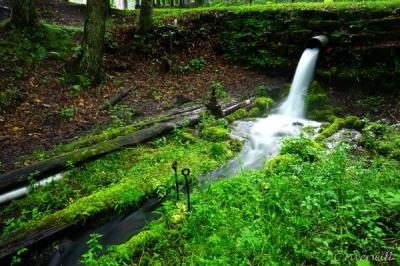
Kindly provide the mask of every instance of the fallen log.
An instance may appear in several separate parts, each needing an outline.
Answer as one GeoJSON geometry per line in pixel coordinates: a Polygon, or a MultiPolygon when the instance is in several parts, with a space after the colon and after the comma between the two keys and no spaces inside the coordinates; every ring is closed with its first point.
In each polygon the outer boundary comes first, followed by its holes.
{"type": "Polygon", "coordinates": [[[100,107],[99,110],[104,110],[109,108],[113,106],[119,102],[129,94],[132,90],[136,89],[136,86],[129,86],[129,87],[122,89],[120,92],[104,102],[100,107]]]}
{"type": "Polygon", "coordinates": [[[163,122],[171,121],[175,119],[180,115],[199,109],[205,109],[204,104],[198,104],[196,105],[187,106],[178,110],[174,109],[148,118],[135,121],[132,124],[118,128],[118,129],[111,132],[104,133],[104,132],[94,135],[88,135],[70,143],[62,145],[61,147],[57,149],[57,152],[61,152],[64,153],[90,146],[94,145],[100,142],[105,141],[121,136],[130,134],[138,130],[163,122]]]}
{"type": "MultiPolygon", "coordinates": [[[[175,128],[179,128],[196,124],[200,121],[201,111],[196,111],[191,113],[191,115],[177,121],[163,123],[134,133],[128,136],[119,137],[113,140],[88,148],[89,149],[98,149],[98,153],[90,152],[92,150],[82,149],[86,151],[77,151],[81,154],[86,154],[86,159],[105,154],[123,147],[146,141],[171,131],[175,128]]],[[[58,221],[57,225],[53,225],[33,232],[27,232],[24,234],[11,234],[0,238],[0,260],[14,253],[24,247],[31,246],[75,225],[82,224],[83,220],[76,220],[72,222],[64,222],[58,221]]],[[[242,102],[228,106],[223,110],[225,115],[229,114],[240,108],[246,108],[251,104],[251,100],[247,100],[242,102]]],[[[49,167],[53,164],[57,164],[58,167],[66,167],[66,165],[62,165],[62,161],[66,164],[67,161],[65,155],[42,162],[46,164],[42,168],[49,167]]]]}
{"type": "MultiPolygon", "coordinates": [[[[182,127],[186,125],[180,120],[183,120],[190,125],[197,123],[200,117],[200,112],[204,110],[204,107],[174,116],[173,120],[139,130],[125,136],[120,136],[110,140],[99,143],[89,147],[78,149],[50,159],[38,162],[28,166],[0,175],[0,193],[27,184],[30,177],[32,177],[36,180],[43,178],[53,172],[65,169],[68,165],[81,163],[95,157],[98,157],[119,149],[144,142],[169,132],[176,127],[182,127]],[[188,119],[182,119],[182,117],[187,117],[188,119]]],[[[249,105],[251,101],[247,100],[242,102],[227,106],[224,111],[224,114],[227,115],[240,108],[244,105],[249,105]]]]}

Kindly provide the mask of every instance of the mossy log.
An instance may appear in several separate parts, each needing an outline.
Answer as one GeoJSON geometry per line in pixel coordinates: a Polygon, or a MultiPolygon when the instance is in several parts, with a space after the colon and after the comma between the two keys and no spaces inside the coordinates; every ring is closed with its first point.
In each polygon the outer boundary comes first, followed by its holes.
{"type": "MultiPolygon", "coordinates": [[[[84,158],[88,159],[94,156],[97,157],[101,155],[126,146],[136,144],[148,140],[157,136],[171,131],[175,128],[179,128],[196,124],[200,121],[201,113],[205,108],[200,108],[184,116],[177,120],[160,124],[134,133],[128,136],[119,137],[113,140],[100,144],[94,146],[87,149],[83,149],[73,153],[68,154],[69,158],[84,158]]],[[[14,253],[24,247],[33,245],[43,240],[74,226],[81,224],[83,218],[85,220],[90,217],[80,214],[70,219],[62,219],[56,216],[49,218],[50,224],[44,223],[31,231],[26,233],[20,232],[0,238],[0,260],[14,253]]],[[[246,108],[251,104],[252,100],[247,100],[242,102],[227,105],[223,110],[225,115],[227,115],[241,108],[246,108]]],[[[57,162],[59,167],[67,167],[61,164],[62,161],[66,163],[67,154],[59,157],[42,162],[43,163],[47,162],[45,166],[50,167],[50,162],[57,162]]],[[[109,202],[99,201],[99,206],[101,205],[107,209],[107,204],[112,204],[112,193],[105,197],[111,200],[109,202]]],[[[96,200],[94,197],[90,196],[85,200],[91,201],[96,200]]],[[[144,195],[143,193],[137,196],[141,199],[144,195]]],[[[119,190],[115,186],[112,190],[119,190]]],[[[130,186],[128,183],[123,186],[130,186]]]]}
{"type": "MultiPolygon", "coordinates": [[[[2,192],[27,184],[32,177],[36,180],[43,178],[53,172],[61,170],[72,164],[78,164],[93,158],[96,158],[127,146],[135,145],[165,134],[170,132],[177,127],[182,127],[186,125],[192,125],[198,122],[200,118],[200,114],[205,108],[201,107],[184,113],[173,114],[171,120],[168,121],[139,130],[125,136],[120,136],[113,139],[96,144],[92,146],[79,149],[47,160],[41,161],[25,167],[0,175],[0,192],[2,192]]],[[[227,115],[242,107],[250,104],[252,100],[247,100],[242,102],[228,105],[223,111],[227,115]]]]}

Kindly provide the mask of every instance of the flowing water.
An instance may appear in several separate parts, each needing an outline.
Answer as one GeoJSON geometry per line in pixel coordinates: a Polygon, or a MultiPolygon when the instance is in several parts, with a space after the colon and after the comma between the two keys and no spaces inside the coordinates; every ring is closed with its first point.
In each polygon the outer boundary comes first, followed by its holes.
{"type": "MultiPolygon", "coordinates": [[[[224,167],[222,167],[206,175],[198,177],[200,188],[221,178],[232,176],[245,169],[261,167],[264,161],[276,155],[279,151],[282,139],[286,137],[300,135],[302,126],[311,126],[317,129],[321,125],[317,122],[304,119],[305,112],[304,107],[304,97],[312,80],[319,49],[315,48],[305,50],[299,62],[289,95],[285,102],[270,115],[266,118],[260,118],[253,121],[237,121],[234,126],[232,135],[237,138],[244,140],[245,144],[241,153],[224,167]]],[[[60,244],[52,259],[50,265],[77,265],[82,255],[87,250],[86,243],[89,238],[90,233],[96,232],[103,235],[100,242],[103,246],[107,246],[124,242],[134,235],[142,230],[148,222],[161,216],[152,212],[161,204],[157,199],[149,199],[141,208],[125,217],[119,218],[98,228],[90,230],[80,236],[66,240],[60,244]]]]}
{"type": "Polygon", "coordinates": [[[304,103],[304,97],[306,96],[308,88],[313,78],[314,74],[315,67],[317,60],[319,52],[319,48],[307,48],[303,53],[298,64],[292,84],[289,95],[285,102],[279,107],[279,113],[285,116],[295,118],[302,118],[305,116],[304,103]]]}

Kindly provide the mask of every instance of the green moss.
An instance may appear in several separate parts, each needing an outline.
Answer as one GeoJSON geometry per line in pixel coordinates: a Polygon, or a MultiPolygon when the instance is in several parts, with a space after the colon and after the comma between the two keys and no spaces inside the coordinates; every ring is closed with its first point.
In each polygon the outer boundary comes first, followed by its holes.
{"type": "Polygon", "coordinates": [[[302,160],[301,159],[300,157],[294,154],[281,154],[268,161],[265,162],[264,171],[266,175],[276,174],[276,173],[284,171],[288,172],[290,165],[294,164],[302,160]]]}
{"type": "Polygon", "coordinates": [[[248,115],[245,109],[243,108],[241,108],[239,109],[233,113],[225,117],[225,119],[229,122],[227,123],[231,123],[237,120],[244,118],[248,115]]]}
{"type": "Polygon", "coordinates": [[[353,116],[349,116],[345,118],[335,118],[333,122],[320,133],[315,139],[318,143],[338,132],[340,129],[345,128],[360,130],[365,126],[365,122],[357,117],[353,116]]]}
{"type": "Polygon", "coordinates": [[[290,92],[291,86],[291,85],[287,83],[280,89],[279,94],[278,98],[280,102],[281,101],[282,101],[287,98],[290,92]]]}
{"type": "Polygon", "coordinates": [[[265,85],[260,85],[255,88],[256,92],[256,96],[259,97],[267,97],[269,95],[269,91],[270,91],[269,87],[265,85]]]}
{"type": "Polygon", "coordinates": [[[154,223],[151,228],[151,230],[145,230],[140,232],[136,235],[123,244],[115,246],[113,246],[107,250],[107,254],[101,257],[97,264],[98,265],[105,265],[109,266],[114,265],[116,266],[125,264],[123,262],[127,260],[132,256],[138,255],[145,247],[154,244],[161,238],[163,233],[166,228],[164,223],[154,223]]]}
{"type": "Polygon", "coordinates": [[[322,151],[322,146],[316,142],[307,138],[303,137],[295,137],[293,138],[288,138],[283,141],[282,146],[280,152],[281,155],[289,154],[290,155],[296,155],[304,161],[314,162],[314,161],[318,160],[320,155],[322,151]]]}
{"type": "Polygon", "coordinates": [[[253,105],[254,107],[258,107],[262,114],[267,114],[270,110],[274,102],[271,98],[265,97],[257,97],[254,102],[253,105]]]}
{"type": "Polygon", "coordinates": [[[190,132],[183,132],[182,136],[182,140],[185,142],[194,143],[196,140],[196,136],[195,136],[190,132]]]}
{"type": "Polygon", "coordinates": [[[394,125],[390,125],[385,123],[373,122],[367,123],[362,131],[362,135],[358,143],[374,154],[378,154],[383,155],[400,161],[400,127],[394,125]]]}
{"type": "Polygon", "coordinates": [[[214,157],[226,156],[227,157],[231,158],[233,157],[233,153],[226,144],[220,143],[213,143],[211,148],[211,152],[214,157]]]}
{"type": "Polygon", "coordinates": [[[231,138],[228,143],[229,145],[230,150],[234,151],[235,152],[240,152],[242,150],[243,146],[243,142],[240,140],[235,138],[231,138]]]}
{"type": "Polygon", "coordinates": [[[249,117],[260,117],[262,114],[261,110],[257,107],[252,107],[248,113],[249,117]]]}
{"type": "Polygon", "coordinates": [[[142,235],[134,236],[125,243],[113,248],[105,256],[103,265],[143,264],[148,265],[187,265],[240,265],[244,263],[250,265],[298,265],[311,260],[316,264],[338,264],[336,253],[345,256],[357,256],[360,250],[370,253],[397,250],[396,242],[391,241],[385,242],[385,239],[396,239],[397,231],[390,230],[398,221],[399,194],[400,180],[398,176],[399,162],[394,160],[355,155],[343,147],[338,147],[324,154],[323,159],[312,162],[305,162],[294,155],[281,156],[274,163],[276,171],[265,174],[263,170],[243,171],[240,175],[219,181],[202,190],[194,191],[191,197],[193,209],[188,219],[178,227],[165,225],[170,215],[176,210],[171,202],[164,209],[165,215],[156,223],[151,224],[142,235]],[[342,241],[337,241],[338,233],[342,241]],[[340,235],[342,229],[347,231],[340,235]]]}
{"type": "Polygon", "coordinates": [[[171,138],[162,138],[152,144],[137,147],[111,154],[104,158],[102,163],[92,162],[93,167],[85,167],[74,170],[64,179],[33,191],[25,198],[13,201],[11,205],[3,207],[0,213],[2,217],[9,217],[17,210],[25,209],[30,210],[33,206],[38,208],[37,218],[18,216],[14,217],[14,227],[6,230],[8,234],[0,239],[0,243],[5,243],[11,239],[18,239],[30,232],[35,232],[50,227],[72,224],[80,224],[102,212],[117,210],[123,211],[130,206],[134,206],[150,195],[158,194],[161,196],[165,195],[169,182],[172,178],[171,163],[176,160],[181,167],[190,167],[193,177],[209,171],[231,158],[235,154],[224,144],[214,143],[201,139],[196,139],[190,146],[171,138]],[[108,177],[103,184],[95,183],[91,186],[91,180],[92,176],[108,177]],[[80,175],[79,179],[74,177],[74,173],[80,175]],[[84,178],[85,182],[81,184],[80,178],[84,178]],[[114,160],[110,161],[110,157],[114,160]]]}
{"type": "Polygon", "coordinates": [[[208,127],[202,130],[202,137],[207,140],[214,141],[222,141],[229,140],[230,138],[229,131],[225,128],[217,126],[212,126],[214,127],[208,127]]]}
{"type": "Polygon", "coordinates": [[[305,107],[307,114],[307,118],[314,120],[325,121],[334,121],[334,108],[332,107],[324,89],[315,81],[313,81],[310,86],[308,93],[305,98],[304,103],[305,101],[305,107]]]}

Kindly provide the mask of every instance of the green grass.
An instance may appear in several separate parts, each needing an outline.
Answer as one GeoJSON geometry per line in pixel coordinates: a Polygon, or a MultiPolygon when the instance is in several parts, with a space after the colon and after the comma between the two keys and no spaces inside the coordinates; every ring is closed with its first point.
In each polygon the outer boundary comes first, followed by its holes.
{"type": "Polygon", "coordinates": [[[400,262],[399,252],[400,236],[399,228],[400,192],[400,161],[380,156],[370,157],[368,153],[353,155],[353,151],[346,143],[331,151],[312,151],[315,160],[305,160],[297,154],[302,142],[295,139],[286,141],[284,145],[284,155],[298,159],[281,161],[281,165],[266,173],[262,170],[248,171],[231,179],[221,181],[200,192],[196,192],[192,195],[193,211],[182,215],[179,205],[175,206],[172,202],[165,205],[166,213],[161,220],[153,224],[145,231],[133,237],[124,244],[111,248],[108,254],[99,259],[100,265],[119,265],[130,261],[153,265],[342,265],[354,265],[361,255],[378,256],[385,252],[393,252],[393,258],[400,262]]]}
{"type": "MultiPolygon", "coordinates": [[[[313,3],[309,2],[287,3],[277,3],[269,2],[261,4],[230,6],[213,6],[193,8],[179,8],[167,9],[169,8],[154,9],[154,17],[156,21],[166,17],[178,17],[182,15],[190,13],[193,15],[210,11],[227,11],[232,12],[255,11],[263,11],[265,10],[278,11],[282,10],[288,12],[298,10],[340,10],[363,9],[369,9],[373,10],[380,9],[387,9],[389,10],[399,6],[399,1],[388,0],[386,1],[367,1],[357,2],[349,1],[325,3],[321,2],[315,2],[313,3]]],[[[131,13],[138,12],[136,9],[131,11],[124,11],[131,13]]]]}

